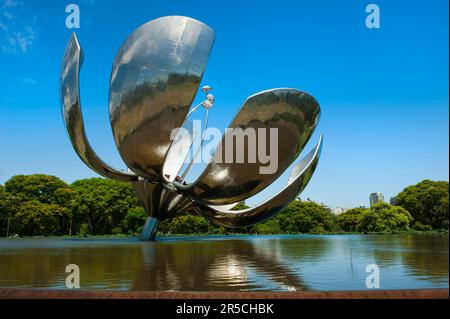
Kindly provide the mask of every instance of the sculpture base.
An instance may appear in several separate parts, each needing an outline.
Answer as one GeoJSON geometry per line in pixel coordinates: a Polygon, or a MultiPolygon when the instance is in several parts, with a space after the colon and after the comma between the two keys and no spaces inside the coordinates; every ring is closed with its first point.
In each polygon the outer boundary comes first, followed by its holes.
{"type": "Polygon", "coordinates": [[[158,227],[159,221],[158,219],[152,217],[148,217],[144,226],[141,236],[140,235],[140,240],[145,241],[155,241],[156,236],[158,227]]]}

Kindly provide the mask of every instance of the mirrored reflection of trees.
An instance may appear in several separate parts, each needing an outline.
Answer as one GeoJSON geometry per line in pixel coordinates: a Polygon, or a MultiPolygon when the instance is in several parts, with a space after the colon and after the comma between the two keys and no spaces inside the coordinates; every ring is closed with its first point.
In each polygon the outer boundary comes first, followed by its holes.
{"type": "Polygon", "coordinates": [[[72,263],[80,266],[81,278],[81,286],[85,288],[147,290],[176,290],[209,291],[216,290],[229,291],[259,289],[263,286],[258,281],[255,274],[274,282],[274,287],[281,289],[306,289],[305,285],[300,276],[283,264],[280,249],[274,246],[263,249],[250,240],[198,241],[194,242],[186,241],[147,243],[134,242],[130,243],[104,243],[86,240],[61,240],[54,244],[34,248],[12,249],[0,249],[0,286],[65,288],[65,267],[72,263]]]}
{"type": "Polygon", "coordinates": [[[132,269],[143,261],[138,245],[105,245],[81,241],[71,246],[67,247],[63,240],[58,243],[62,247],[47,246],[19,249],[0,249],[0,286],[56,288],[65,288],[65,279],[68,274],[64,272],[68,264],[76,264],[80,266],[81,286],[87,288],[120,289],[127,289],[134,273],[132,269]]]}
{"type": "Polygon", "coordinates": [[[403,264],[408,270],[411,275],[423,280],[428,280],[432,282],[437,282],[448,281],[449,249],[448,237],[444,238],[434,237],[409,236],[404,240],[405,249],[402,251],[401,256],[403,264]]]}
{"type": "Polygon", "coordinates": [[[81,272],[81,288],[88,289],[156,290],[172,291],[218,291],[263,290],[309,290],[313,288],[303,279],[313,275],[310,267],[317,267],[321,275],[345,273],[352,263],[342,263],[350,255],[356,264],[376,262],[381,267],[401,266],[403,276],[409,280],[417,279],[442,285],[448,282],[448,238],[417,236],[365,236],[269,237],[258,236],[238,239],[197,240],[193,238],[167,239],[154,243],[144,243],[137,240],[34,240],[0,241],[0,286],[65,288],[65,267],[69,264],[79,264],[81,272]]]}
{"type": "Polygon", "coordinates": [[[381,267],[389,267],[397,265],[401,260],[401,255],[404,248],[403,242],[403,238],[395,236],[380,236],[375,235],[368,237],[362,242],[360,244],[358,251],[367,259],[373,259],[374,262],[381,267]]]}
{"type": "Polygon", "coordinates": [[[404,268],[405,274],[421,280],[437,283],[448,282],[449,248],[448,237],[434,236],[414,236],[407,235],[403,236],[373,236],[367,237],[361,242],[356,245],[355,250],[358,254],[366,259],[372,259],[378,265],[384,267],[388,267],[401,264],[404,268]]]}
{"type": "Polygon", "coordinates": [[[151,243],[142,246],[142,252],[145,263],[138,271],[132,285],[132,289],[139,290],[180,290],[203,291],[230,291],[256,289],[262,288],[256,277],[259,275],[274,283],[283,290],[290,289],[302,290],[307,288],[300,275],[295,273],[281,261],[279,247],[271,250],[262,249],[252,240],[226,240],[224,241],[162,243],[156,245],[151,243]]]}

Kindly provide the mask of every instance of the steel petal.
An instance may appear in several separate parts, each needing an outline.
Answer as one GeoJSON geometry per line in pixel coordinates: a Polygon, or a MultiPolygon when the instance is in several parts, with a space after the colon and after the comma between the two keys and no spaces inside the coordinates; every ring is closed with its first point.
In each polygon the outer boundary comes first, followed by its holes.
{"type": "Polygon", "coordinates": [[[239,211],[231,211],[221,210],[216,207],[209,206],[197,207],[196,212],[206,217],[218,225],[230,228],[236,228],[249,226],[258,223],[262,222],[274,216],[286,208],[291,202],[297,198],[307,185],[311,178],[318,164],[319,159],[323,143],[323,136],[321,136],[319,141],[315,148],[301,161],[294,167],[293,172],[296,176],[291,176],[288,183],[285,188],[280,191],[271,198],[261,204],[254,207],[239,211]]]}
{"type": "Polygon", "coordinates": [[[170,137],[172,130],[181,127],[197,92],[210,52],[214,38],[214,31],[206,25],[192,18],[177,16],[169,16],[150,21],[137,29],[130,35],[122,46],[115,59],[111,75],[109,104],[110,118],[116,145],[125,163],[139,175],[152,181],[161,182],[164,161],[171,143],[170,137]]]}
{"type": "Polygon", "coordinates": [[[235,139],[234,158],[232,163],[226,163],[226,153],[230,150],[225,142],[230,132],[226,133],[221,142],[218,146],[214,157],[205,170],[196,182],[186,187],[177,185],[182,190],[192,197],[204,203],[211,205],[226,205],[238,202],[250,197],[263,190],[273,182],[288,168],[301,152],[313,133],[320,117],[320,107],[318,103],[310,94],[294,89],[272,89],[254,95],[248,98],[230,126],[232,129],[241,128],[245,133],[247,129],[254,129],[257,138],[251,143],[235,139]],[[278,147],[273,155],[277,160],[277,167],[273,172],[267,173],[261,171],[261,167],[267,167],[267,163],[262,162],[256,147],[263,138],[262,134],[266,135],[266,143],[261,143],[269,150],[269,136],[274,133],[270,129],[276,129],[278,140],[278,147]],[[239,152],[244,155],[244,163],[239,163],[235,155],[239,152]],[[250,162],[252,152],[256,153],[256,161],[250,162]]]}
{"type": "Polygon", "coordinates": [[[132,181],[137,180],[137,176],[113,168],[100,159],[93,150],[89,143],[85,132],[81,106],[79,84],[79,75],[83,59],[83,54],[75,33],[73,33],[66,48],[61,69],[60,80],[60,102],[62,107],[63,119],[74,149],[82,161],[89,167],[100,175],[109,178],[122,181],[132,181]]]}

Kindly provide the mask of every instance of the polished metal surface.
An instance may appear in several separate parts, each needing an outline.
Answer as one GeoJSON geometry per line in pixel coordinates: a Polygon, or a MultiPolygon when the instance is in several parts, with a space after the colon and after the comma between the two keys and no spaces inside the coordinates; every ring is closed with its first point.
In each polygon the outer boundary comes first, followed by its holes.
{"type": "Polygon", "coordinates": [[[83,54],[75,33],[72,35],[66,48],[61,69],[60,84],[60,101],[62,108],[63,118],[71,141],[74,149],[83,162],[98,174],[105,177],[123,181],[133,181],[138,179],[138,176],[117,170],[104,163],[96,154],[91,147],[86,136],[82,114],[79,87],[79,75],[83,59],[83,54]]]}
{"type": "MultiPolygon", "coordinates": [[[[214,205],[227,205],[244,200],[256,194],[274,182],[295,160],[310,138],[315,129],[319,119],[320,107],[316,100],[308,94],[294,89],[273,89],[256,94],[248,98],[235,118],[228,128],[240,128],[244,131],[249,128],[256,130],[256,141],[257,145],[261,133],[267,136],[265,141],[269,141],[270,129],[277,129],[279,140],[277,152],[278,166],[273,174],[261,174],[260,167],[266,165],[257,158],[253,164],[247,160],[242,163],[235,161],[228,163],[224,162],[224,157],[226,145],[224,136],[215,153],[215,157],[200,177],[194,184],[184,188],[187,195],[195,198],[204,203],[214,205]]],[[[249,158],[249,153],[253,150],[247,142],[243,148],[245,160],[249,158]]]]}
{"type": "Polygon", "coordinates": [[[190,199],[175,191],[159,185],[145,181],[138,181],[132,183],[136,193],[143,206],[150,216],[161,220],[173,217],[180,212],[188,212],[193,211],[195,207],[190,199]]]}
{"type": "Polygon", "coordinates": [[[163,177],[166,182],[174,182],[179,174],[185,161],[186,161],[195,138],[198,132],[194,131],[192,121],[187,120],[184,124],[181,130],[177,132],[170,148],[166,157],[163,167],[163,177]]]}
{"type": "Polygon", "coordinates": [[[115,59],[111,75],[109,105],[111,123],[116,145],[125,163],[137,174],[150,180],[161,180],[163,164],[171,143],[170,134],[173,129],[182,126],[196,94],[207,63],[214,38],[213,30],[199,21],[186,17],[173,16],[156,19],[143,25],[131,34],[120,49],[115,59]]]}
{"type": "Polygon", "coordinates": [[[322,147],[323,137],[321,136],[320,140],[313,150],[293,168],[291,177],[285,187],[266,201],[256,206],[244,210],[236,211],[231,211],[215,206],[201,205],[196,207],[196,212],[202,215],[218,225],[229,228],[237,228],[256,224],[264,221],[274,216],[286,208],[291,202],[297,198],[307,185],[317,167],[322,147]]]}
{"type": "MultiPolygon", "coordinates": [[[[206,123],[215,99],[209,86],[203,86],[202,90],[206,96],[204,101],[190,110],[204,72],[214,39],[214,31],[206,25],[189,17],[169,16],[150,21],[137,29],[128,37],[116,56],[111,74],[109,104],[110,117],[115,143],[122,158],[129,169],[129,173],[119,171],[104,163],[95,153],[89,145],[84,128],[79,91],[79,74],[82,62],[82,51],[74,33],[66,48],[61,71],[61,102],[64,120],[74,149],[83,162],[100,175],[117,180],[131,182],[149,217],[143,236],[147,239],[153,239],[156,233],[157,221],[175,216],[179,213],[194,213],[202,215],[219,225],[232,228],[247,226],[263,221],[280,212],[303,191],[313,174],[318,162],[323,140],[321,136],[318,144],[304,159],[294,166],[287,185],[268,200],[254,207],[240,211],[231,211],[239,202],[259,193],[274,182],[297,158],[308,142],[316,127],[320,117],[320,106],[312,96],[299,90],[287,88],[267,90],[249,97],[230,125],[229,129],[256,130],[255,145],[261,141],[268,151],[272,143],[270,135],[275,128],[278,145],[276,152],[277,164],[271,173],[263,173],[260,168],[269,165],[256,156],[257,161],[251,161],[249,142],[235,140],[234,146],[242,148],[244,161],[224,161],[225,141],[231,132],[227,131],[218,146],[212,159],[198,179],[193,184],[187,184],[184,178],[192,163],[186,162],[195,136],[188,117],[202,105],[206,110],[206,123]],[[188,133],[176,140],[170,135],[179,128],[185,128],[188,133]],[[181,172],[185,163],[188,168],[181,172]]],[[[194,160],[200,150],[194,151],[194,160]]],[[[201,140],[205,138],[204,131],[201,140]]]]}

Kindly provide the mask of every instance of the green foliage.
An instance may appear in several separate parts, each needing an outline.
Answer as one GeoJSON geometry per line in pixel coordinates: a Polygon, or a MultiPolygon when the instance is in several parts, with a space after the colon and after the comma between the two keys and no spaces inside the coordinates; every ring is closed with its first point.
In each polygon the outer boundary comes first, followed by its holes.
{"type": "Polygon", "coordinates": [[[56,204],[52,204],[42,203],[37,200],[32,200],[30,201],[25,201],[19,208],[15,216],[16,224],[15,228],[16,232],[30,236],[46,236],[50,235],[54,236],[59,235],[64,235],[67,225],[66,223],[70,216],[70,212],[68,208],[63,207],[56,204]]]}
{"type": "Polygon", "coordinates": [[[11,212],[12,214],[12,204],[7,194],[4,190],[4,186],[0,185],[0,237],[2,236],[6,236],[7,232],[8,224],[8,220],[10,217],[11,212]]]}
{"type": "Polygon", "coordinates": [[[209,229],[209,224],[207,220],[203,217],[199,216],[187,215],[181,215],[183,216],[178,216],[172,219],[168,228],[168,233],[175,234],[194,234],[207,233],[209,229]]]}
{"type": "Polygon", "coordinates": [[[90,229],[88,224],[86,223],[82,223],[80,226],[79,231],[79,235],[85,237],[87,237],[90,233],[90,229]]]}
{"type": "Polygon", "coordinates": [[[7,220],[10,216],[10,234],[18,234],[22,236],[53,235],[89,235],[98,235],[127,232],[134,233],[143,225],[142,210],[138,212],[132,209],[136,208],[138,203],[132,187],[128,184],[97,178],[81,180],[69,185],[53,176],[37,174],[38,175],[19,175],[13,177],[5,183],[5,187],[0,187],[0,236],[5,236],[7,231],[7,220]],[[142,222],[141,226],[136,225],[142,222]]]}
{"type": "Polygon", "coordinates": [[[428,225],[424,225],[419,221],[417,222],[415,222],[412,228],[413,229],[417,231],[432,231],[432,226],[428,225]]]}
{"type": "Polygon", "coordinates": [[[319,233],[330,232],[334,230],[334,218],[329,209],[312,202],[303,202],[296,200],[289,205],[287,209],[278,215],[279,226],[281,231],[287,233],[319,233]]]}
{"type": "Polygon", "coordinates": [[[71,186],[75,194],[72,203],[72,210],[74,219],[76,224],[87,223],[89,227],[89,233],[95,235],[113,234],[113,228],[117,228],[125,217],[130,209],[136,207],[138,203],[133,189],[130,184],[99,178],[92,178],[74,182],[71,186]]]}
{"type": "Polygon", "coordinates": [[[122,232],[131,235],[136,235],[142,232],[143,227],[147,218],[147,214],[142,207],[133,207],[128,210],[127,214],[121,223],[120,228],[122,232]]]}
{"type": "Polygon", "coordinates": [[[72,193],[68,185],[57,177],[39,174],[33,175],[18,175],[13,177],[7,181],[0,197],[0,227],[1,235],[5,236],[8,231],[7,221],[9,218],[9,235],[18,234],[27,236],[46,235],[64,235],[68,229],[71,216],[70,205],[72,193]]]}
{"type": "MultiPolygon", "coordinates": [[[[139,206],[135,193],[130,184],[98,178],[80,180],[70,185],[53,176],[41,175],[20,175],[13,177],[5,183],[4,187],[0,185],[0,236],[13,235],[27,236],[94,235],[123,234],[135,235],[141,232],[147,216],[143,208],[139,206]]],[[[177,217],[160,222],[159,232],[165,234],[217,234],[240,233],[267,234],[290,233],[324,233],[339,230],[349,232],[395,232],[408,230],[410,226],[417,231],[430,231],[432,227],[436,229],[448,228],[448,182],[424,181],[416,185],[407,188],[397,196],[397,202],[401,207],[381,203],[369,209],[355,208],[335,218],[328,208],[312,202],[294,201],[279,215],[263,223],[250,227],[235,229],[227,229],[212,225],[205,217],[188,215],[182,212],[177,217]]],[[[248,208],[242,201],[233,210],[240,210],[248,208]]]]}
{"type": "Polygon", "coordinates": [[[277,234],[281,233],[281,230],[279,224],[279,220],[276,218],[267,221],[263,223],[253,226],[252,232],[256,234],[277,234]]]}
{"type": "Polygon", "coordinates": [[[351,209],[346,212],[339,215],[336,220],[341,230],[348,232],[355,232],[357,229],[357,227],[360,223],[363,216],[367,211],[367,209],[363,208],[353,208],[355,209],[351,209]]]}
{"type": "Polygon", "coordinates": [[[423,225],[429,225],[433,227],[433,229],[448,229],[449,225],[449,183],[445,181],[435,181],[425,180],[417,184],[406,188],[396,196],[396,204],[410,212],[415,221],[419,222],[423,225]]]}
{"type": "MultiPolygon", "coordinates": [[[[42,203],[49,204],[56,203],[62,200],[61,194],[61,190],[68,189],[68,185],[57,177],[39,174],[33,175],[17,175],[8,180],[5,184],[5,191],[8,193],[13,195],[15,199],[21,202],[27,201],[31,199],[36,200],[42,203]]],[[[67,205],[69,203],[65,202],[61,204],[67,205]]]]}
{"type": "Polygon", "coordinates": [[[357,230],[363,232],[392,232],[405,230],[409,230],[409,226],[413,219],[412,218],[408,211],[407,211],[401,207],[396,206],[392,206],[386,203],[378,203],[362,215],[361,220],[357,227],[357,230]]]}

